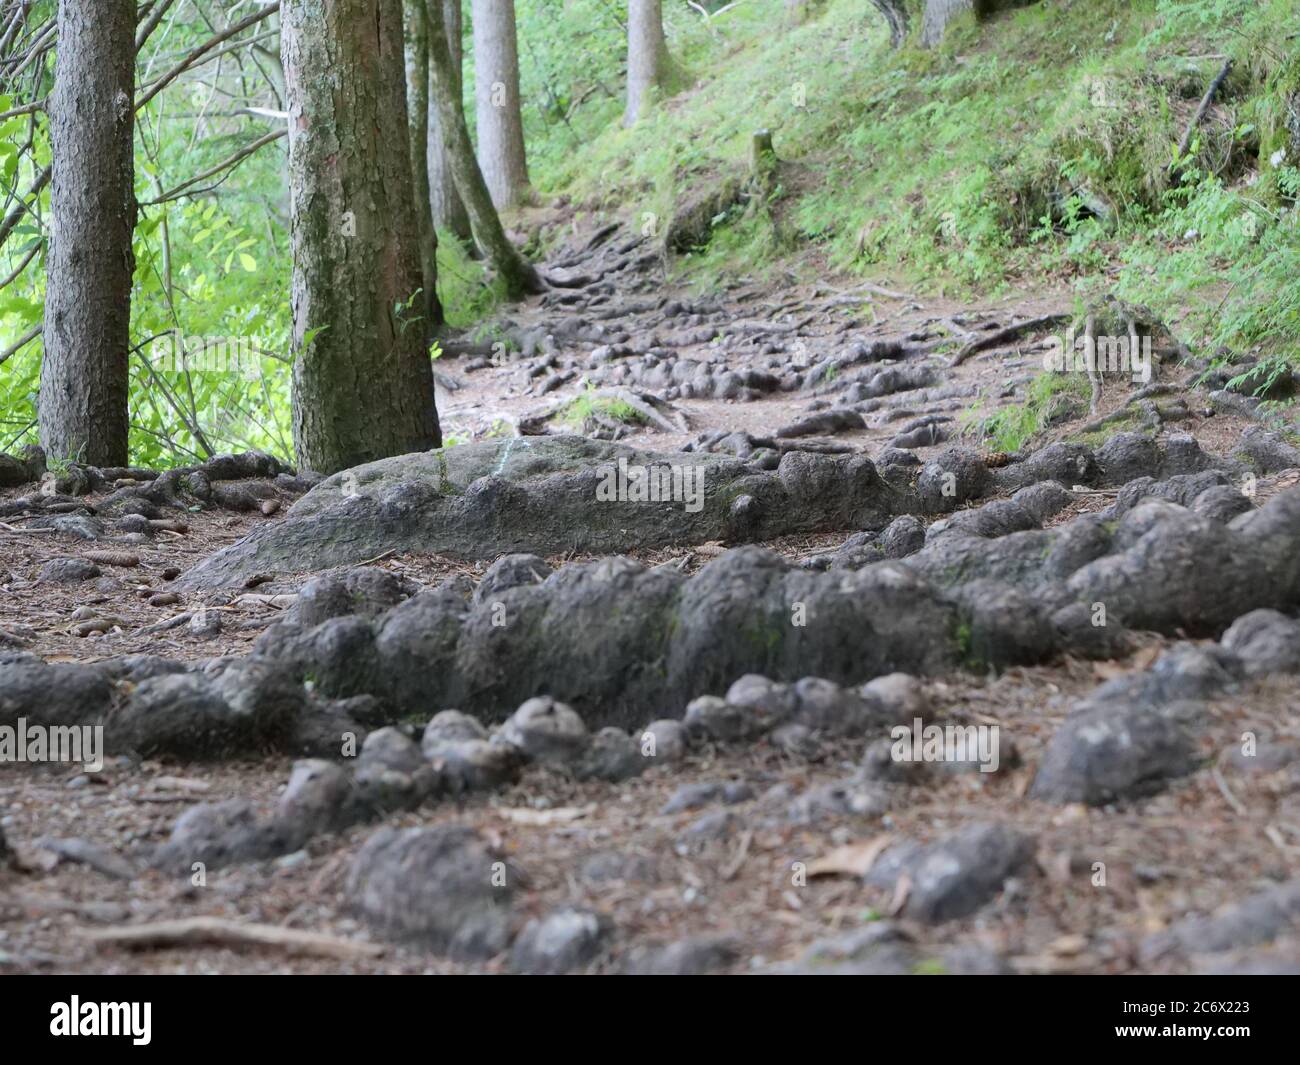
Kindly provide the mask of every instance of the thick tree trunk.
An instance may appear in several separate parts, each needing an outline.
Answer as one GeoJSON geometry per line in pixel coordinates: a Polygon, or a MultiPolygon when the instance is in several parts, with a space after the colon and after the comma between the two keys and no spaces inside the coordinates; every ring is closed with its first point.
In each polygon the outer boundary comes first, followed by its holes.
{"type": "Polygon", "coordinates": [[[408,139],[401,0],[285,0],[281,38],[289,117],[289,169],[293,240],[294,438],[300,464],[326,474],[386,456],[434,448],[441,444],[432,375],[417,292],[422,286],[408,139]]]}
{"type": "Polygon", "coordinates": [[[514,0],[473,0],[473,38],[475,65],[476,115],[480,166],[494,205],[499,210],[517,206],[529,197],[529,188],[519,91],[519,72],[514,0]]]}
{"type": "Polygon", "coordinates": [[[128,462],[128,413],[130,301],[134,262],[132,239],[136,216],[133,157],[135,4],[122,0],[60,0],[55,83],[49,109],[52,154],[51,219],[44,329],[44,348],[38,405],[40,438],[50,459],[74,459],[96,465],[121,466],[128,462]]]}
{"type": "Polygon", "coordinates": [[[892,47],[899,48],[907,36],[909,25],[909,20],[906,5],[906,0],[870,0],[885,19],[889,29],[892,47]]]}
{"type": "Polygon", "coordinates": [[[663,28],[661,0],[628,0],[628,40],[627,95],[624,126],[632,126],[642,114],[654,90],[662,87],[668,71],[668,52],[663,28]]]}
{"type": "Polygon", "coordinates": [[[942,40],[948,23],[960,13],[974,9],[974,0],[926,0],[921,33],[921,42],[924,47],[932,47],[942,40]]]}
{"type": "Polygon", "coordinates": [[[925,47],[932,47],[940,42],[950,21],[959,14],[973,10],[979,19],[1011,9],[1028,6],[1038,0],[926,0],[921,33],[921,44],[925,47]]]}
{"type": "MultiPolygon", "coordinates": [[[[427,160],[433,219],[435,226],[451,234],[467,245],[472,241],[470,219],[452,176],[445,136],[442,129],[436,106],[430,106],[427,160]]],[[[463,54],[461,0],[424,0],[429,4],[440,5],[455,75],[457,96],[461,94],[462,60],[463,54]]],[[[429,89],[432,95],[432,80],[429,89]]]]}
{"type": "Polygon", "coordinates": [[[425,0],[405,0],[406,48],[405,52],[409,142],[415,208],[419,240],[418,254],[420,259],[424,298],[422,302],[426,338],[431,341],[444,320],[437,292],[437,238],[433,219],[428,165],[429,121],[430,111],[429,96],[428,20],[425,0]]]}
{"type": "Polygon", "coordinates": [[[445,133],[450,165],[457,190],[469,214],[476,239],[505,284],[508,296],[515,300],[530,292],[543,292],[544,287],[535,270],[520,254],[505,234],[475,154],[468,130],[448,42],[441,8],[434,4],[429,7],[430,23],[429,39],[431,80],[434,100],[437,106],[441,127],[445,133]]]}

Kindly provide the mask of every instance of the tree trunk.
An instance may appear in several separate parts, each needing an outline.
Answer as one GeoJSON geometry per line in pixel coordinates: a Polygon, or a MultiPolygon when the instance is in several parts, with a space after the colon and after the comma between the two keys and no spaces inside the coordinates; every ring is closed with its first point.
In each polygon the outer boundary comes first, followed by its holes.
{"type": "MultiPolygon", "coordinates": [[[[470,244],[472,240],[470,219],[452,176],[445,135],[442,129],[436,106],[431,106],[429,115],[428,170],[433,219],[436,226],[451,234],[463,243],[470,244]]],[[[426,0],[426,3],[441,5],[456,82],[456,93],[459,98],[462,91],[462,20],[460,0],[426,0]]],[[[429,89],[432,95],[432,80],[429,89]]]]}
{"type": "Polygon", "coordinates": [[[419,241],[418,245],[424,296],[422,301],[426,339],[431,342],[443,321],[442,309],[437,294],[437,238],[433,220],[428,165],[429,123],[429,85],[428,22],[425,0],[405,0],[406,44],[405,52],[409,142],[413,187],[413,195],[419,241]]]}
{"type": "Polygon", "coordinates": [[[325,474],[384,457],[438,447],[441,441],[418,291],[422,285],[408,137],[401,0],[285,0],[281,40],[287,90],[293,266],[292,291],[294,362],[293,430],[300,464],[325,474]]]}
{"type": "Polygon", "coordinates": [[[49,108],[52,155],[51,217],[44,326],[44,349],[38,402],[40,439],[49,457],[105,466],[127,465],[130,303],[134,263],[132,240],[136,216],[133,163],[135,22],[136,5],[119,0],[60,0],[55,82],[49,108]]]}
{"type": "Polygon", "coordinates": [[[907,35],[909,27],[909,21],[906,5],[906,0],[870,0],[884,18],[889,26],[892,47],[897,48],[901,46],[907,35]]]}
{"type": "Polygon", "coordinates": [[[519,73],[514,0],[474,0],[472,9],[477,111],[478,155],[483,175],[495,207],[499,210],[517,206],[529,197],[529,186],[519,93],[519,73]]]}
{"type": "Polygon", "coordinates": [[[663,87],[668,68],[668,53],[663,29],[661,0],[629,0],[628,17],[627,99],[624,120],[625,127],[634,125],[647,105],[654,90],[663,87]]]}
{"type": "Polygon", "coordinates": [[[921,38],[922,45],[927,48],[936,45],[942,40],[948,23],[960,13],[974,9],[974,0],[926,0],[926,6],[924,11],[921,38]]]}
{"type": "Polygon", "coordinates": [[[465,118],[441,8],[437,3],[429,6],[430,24],[429,36],[431,83],[442,129],[445,133],[449,161],[455,185],[470,217],[475,237],[503,281],[509,298],[518,299],[527,293],[544,291],[544,287],[535,270],[520,254],[505,234],[475,154],[465,118]]]}

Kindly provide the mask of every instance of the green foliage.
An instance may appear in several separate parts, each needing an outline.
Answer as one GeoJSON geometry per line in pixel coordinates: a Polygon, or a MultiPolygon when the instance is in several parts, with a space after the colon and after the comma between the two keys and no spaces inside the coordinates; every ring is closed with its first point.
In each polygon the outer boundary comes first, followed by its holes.
{"type": "Polygon", "coordinates": [[[638,423],[644,420],[642,415],[625,401],[613,397],[598,395],[593,385],[589,385],[586,391],[580,394],[567,404],[559,416],[559,421],[581,431],[594,416],[599,415],[606,419],[632,424],[638,423]]]}
{"type": "Polygon", "coordinates": [[[1035,436],[1044,430],[1067,407],[1073,408],[1078,400],[1089,395],[1089,386],[1085,375],[1071,372],[1042,372],[1029,386],[1023,404],[1005,407],[986,414],[982,401],[966,411],[960,422],[962,433],[987,442],[994,450],[1007,453],[1018,452],[1035,436]]]}

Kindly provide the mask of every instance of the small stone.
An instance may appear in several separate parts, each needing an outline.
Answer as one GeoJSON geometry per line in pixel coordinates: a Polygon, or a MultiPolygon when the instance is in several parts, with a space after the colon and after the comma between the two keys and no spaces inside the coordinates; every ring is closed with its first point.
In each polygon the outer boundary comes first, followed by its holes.
{"type": "Polygon", "coordinates": [[[640,736],[640,753],[650,762],[676,762],[685,757],[689,749],[687,728],[681,721],[669,719],[655,721],[646,726],[640,736]]]}
{"type": "Polygon", "coordinates": [[[419,943],[451,957],[464,960],[483,960],[503,951],[509,942],[511,905],[518,875],[472,828],[454,825],[398,830],[384,828],[372,835],[357,853],[348,877],[347,892],[353,905],[378,932],[403,941],[419,943]]]}
{"type": "Polygon", "coordinates": [[[424,755],[428,758],[434,757],[441,748],[450,744],[470,740],[486,740],[488,735],[487,730],[479,720],[458,710],[451,709],[442,711],[432,718],[424,731],[421,745],[424,755]]]}
{"type": "Polygon", "coordinates": [[[642,755],[634,739],[619,728],[607,727],[596,734],[583,754],[576,768],[576,774],[579,779],[593,779],[617,782],[636,776],[647,768],[648,762],[642,755]]]}
{"type": "Polygon", "coordinates": [[[503,741],[517,748],[531,759],[544,762],[565,763],[574,761],[581,756],[590,741],[582,718],[570,707],[547,696],[527,700],[502,726],[500,734],[503,741]]]}
{"type": "Polygon", "coordinates": [[[542,918],[530,920],[514,943],[510,957],[510,969],[519,974],[558,975],[586,968],[602,954],[614,928],[609,919],[594,911],[566,907],[554,911],[542,918]]]}
{"type": "Polygon", "coordinates": [[[83,558],[53,559],[42,565],[38,573],[37,580],[42,583],[72,583],[93,579],[101,576],[101,571],[97,565],[83,558]]]}

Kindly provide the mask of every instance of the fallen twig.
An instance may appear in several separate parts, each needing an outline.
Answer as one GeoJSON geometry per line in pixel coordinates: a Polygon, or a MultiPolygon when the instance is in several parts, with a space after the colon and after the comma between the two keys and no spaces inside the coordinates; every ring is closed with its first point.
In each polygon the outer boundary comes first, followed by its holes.
{"type": "Polygon", "coordinates": [[[96,930],[85,930],[88,939],[98,947],[119,947],[131,950],[163,949],[176,946],[270,947],[297,956],[324,957],[345,960],[379,957],[387,951],[383,945],[350,940],[329,935],[262,924],[245,924],[218,917],[203,916],[96,930]]]}

